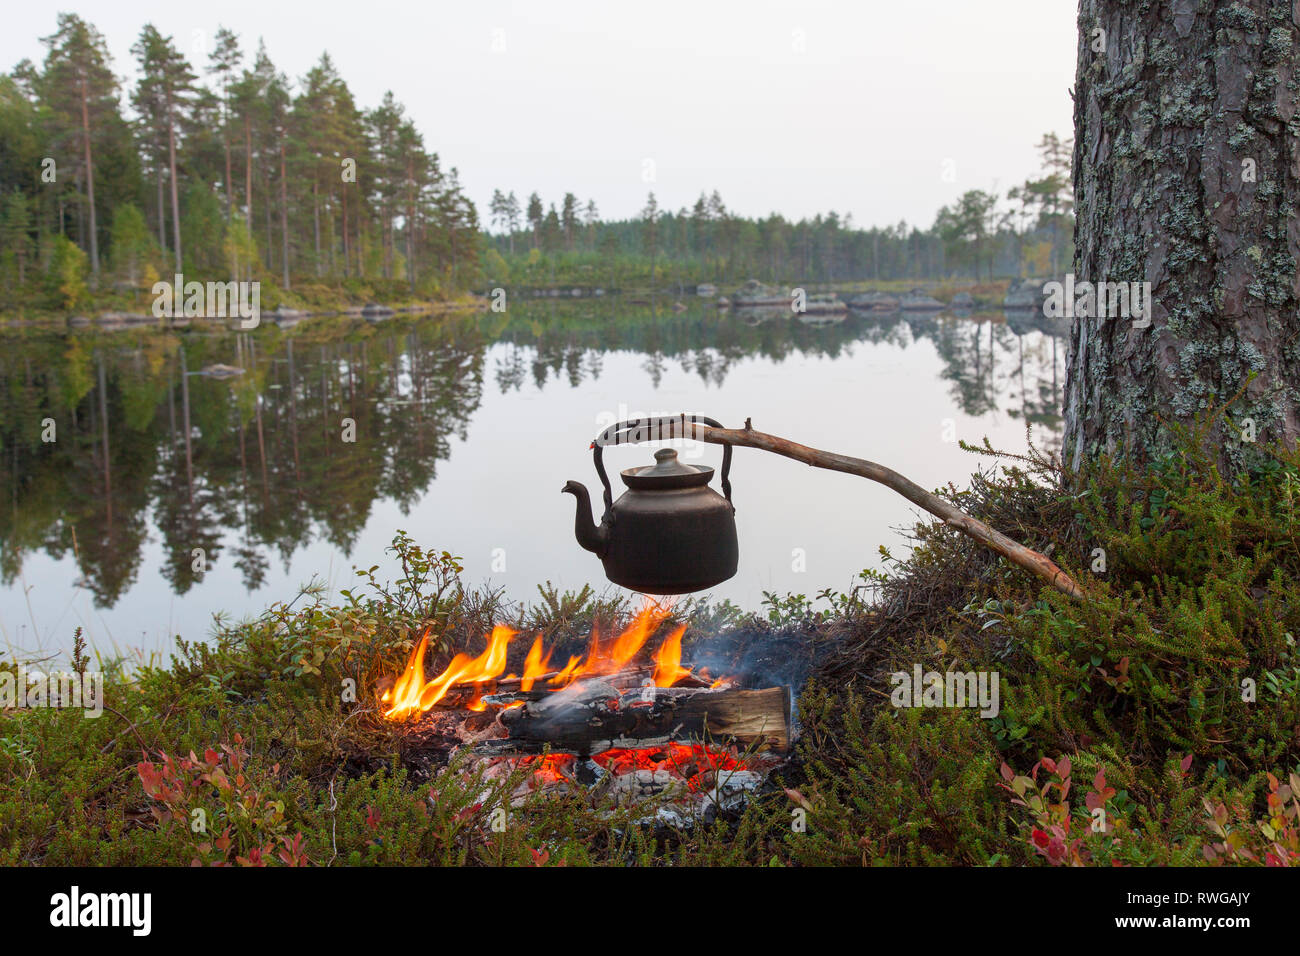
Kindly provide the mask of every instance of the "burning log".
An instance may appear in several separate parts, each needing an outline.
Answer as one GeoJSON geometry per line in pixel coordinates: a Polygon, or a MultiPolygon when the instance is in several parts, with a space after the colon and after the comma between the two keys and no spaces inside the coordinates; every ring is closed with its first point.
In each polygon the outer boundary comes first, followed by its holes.
{"type": "MultiPolygon", "coordinates": [[[[532,679],[533,688],[526,691],[522,689],[523,678],[516,676],[497,678],[479,682],[458,684],[451,687],[437,705],[441,709],[454,709],[467,708],[479,702],[491,706],[503,706],[518,702],[538,701],[562,690],[550,684],[561,672],[556,671],[540,675],[532,679]]],[[[627,668],[614,674],[603,676],[602,681],[621,691],[643,687],[652,677],[655,668],[649,666],[627,668]]],[[[676,678],[674,686],[680,688],[709,688],[714,682],[705,677],[688,673],[676,678]]]]}
{"type": "Polygon", "coordinates": [[[483,741],[475,749],[484,754],[521,755],[542,753],[547,747],[585,756],[615,749],[637,749],[681,741],[728,740],[744,746],[784,753],[791,743],[790,695],[787,688],[775,687],[757,690],[688,688],[647,688],[644,697],[634,690],[624,693],[606,681],[588,679],[558,693],[548,693],[500,713],[499,718],[508,733],[507,739],[483,741]]]}

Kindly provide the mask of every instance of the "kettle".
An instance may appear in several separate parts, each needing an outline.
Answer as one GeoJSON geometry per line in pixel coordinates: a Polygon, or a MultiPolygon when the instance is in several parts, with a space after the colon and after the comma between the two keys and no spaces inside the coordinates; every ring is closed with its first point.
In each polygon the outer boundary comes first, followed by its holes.
{"type": "Polygon", "coordinates": [[[729,475],[732,447],[724,446],[721,484],[725,497],[709,487],[714,468],[681,463],[671,447],[655,452],[655,464],[622,470],[620,476],[628,489],[614,502],[602,459],[604,446],[666,439],[685,432],[689,422],[722,427],[709,417],[684,416],[636,419],[610,426],[592,442],[594,464],[603,484],[605,511],[598,526],[594,521],[589,492],[580,482],[568,481],[561,490],[576,497],[575,532],[579,545],[600,557],[608,580],[637,592],[666,595],[702,591],[732,577],[738,568],[738,546],[729,475]]]}

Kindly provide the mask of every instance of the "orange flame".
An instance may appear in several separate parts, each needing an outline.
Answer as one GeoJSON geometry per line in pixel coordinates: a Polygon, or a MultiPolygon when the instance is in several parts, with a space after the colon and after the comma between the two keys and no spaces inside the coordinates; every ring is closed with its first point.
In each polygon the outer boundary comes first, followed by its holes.
{"type": "Polygon", "coordinates": [[[522,691],[530,691],[536,679],[548,671],[550,664],[550,654],[543,655],[542,637],[538,635],[531,648],[525,661],[525,666],[520,686],[522,691]]]}
{"type": "MultiPolygon", "coordinates": [[[[424,678],[423,659],[428,645],[428,631],[426,631],[403,673],[382,699],[391,706],[384,716],[390,719],[397,719],[430,709],[440,701],[454,684],[484,682],[500,676],[506,668],[506,653],[509,641],[517,632],[503,626],[495,626],[488,640],[488,646],[482,654],[474,659],[463,653],[457,654],[448,666],[438,677],[426,682],[424,678]]],[[[482,702],[476,699],[470,709],[484,709],[482,702]]]]}
{"type": "Polygon", "coordinates": [[[598,630],[594,628],[586,659],[579,665],[576,658],[571,658],[565,668],[549,682],[554,685],[563,686],[579,677],[611,674],[622,670],[636,655],[654,632],[670,614],[672,608],[647,601],[628,626],[609,644],[602,643],[598,630]]]}
{"type": "MultiPolygon", "coordinates": [[[[424,659],[428,649],[429,631],[425,631],[402,673],[381,699],[388,707],[383,716],[396,720],[430,710],[440,702],[455,685],[481,684],[499,679],[506,669],[508,644],[518,632],[503,626],[493,628],[484,653],[474,658],[464,653],[457,654],[443,672],[433,679],[425,678],[424,659]]],[[[548,685],[557,691],[581,677],[613,674],[628,666],[671,612],[671,608],[648,600],[628,625],[611,641],[604,641],[594,627],[586,656],[571,656],[564,668],[547,679],[548,685]]],[[[683,625],[674,629],[655,655],[654,684],[667,688],[693,672],[681,666],[681,642],[685,629],[683,625]]],[[[539,634],[528,651],[519,687],[527,692],[550,673],[553,651],[547,653],[539,634]]],[[[488,706],[479,693],[467,707],[481,712],[488,706]]]]}
{"type": "Polygon", "coordinates": [[[554,677],[548,683],[563,685],[571,681],[578,672],[581,658],[578,656],[571,656],[565,667],[554,677]]]}
{"type": "Polygon", "coordinates": [[[655,668],[653,674],[653,680],[656,687],[670,687],[679,680],[691,674],[691,669],[681,667],[681,643],[686,627],[682,625],[675,629],[664,641],[655,657],[655,668]]]}

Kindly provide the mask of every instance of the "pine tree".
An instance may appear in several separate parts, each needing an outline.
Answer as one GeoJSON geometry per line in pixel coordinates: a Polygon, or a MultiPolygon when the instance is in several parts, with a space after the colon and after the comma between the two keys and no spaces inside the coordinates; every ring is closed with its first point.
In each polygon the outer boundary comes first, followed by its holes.
{"type": "Polygon", "coordinates": [[[521,225],[521,205],[515,193],[511,191],[507,198],[507,214],[510,233],[510,250],[513,255],[514,249],[514,234],[518,232],[521,225]]]}
{"type": "Polygon", "coordinates": [[[174,46],[170,37],[163,37],[152,24],[147,23],[132,51],[139,61],[142,77],[137,89],[135,102],[145,121],[160,124],[165,131],[171,202],[175,262],[177,271],[183,270],[178,173],[177,168],[177,131],[180,113],[192,95],[195,77],[185,59],[174,46]]]}
{"type": "Polygon", "coordinates": [[[571,192],[564,194],[561,213],[561,223],[567,248],[572,249],[574,236],[576,230],[578,218],[578,201],[575,195],[571,192]]]}
{"type": "Polygon", "coordinates": [[[640,214],[643,224],[643,245],[651,260],[650,280],[652,287],[655,280],[655,269],[659,221],[659,205],[652,190],[648,195],[647,203],[640,214]]]}
{"type": "Polygon", "coordinates": [[[236,34],[224,27],[219,27],[216,34],[214,48],[209,58],[207,73],[215,78],[220,93],[221,105],[221,137],[224,151],[225,165],[224,185],[226,198],[225,213],[227,221],[231,219],[233,207],[233,188],[231,135],[231,88],[235,80],[235,73],[243,57],[236,34]]]}
{"type": "Polygon", "coordinates": [[[95,191],[94,144],[97,130],[104,128],[110,116],[116,116],[118,108],[118,89],[106,43],[101,34],[75,14],[61,13],[58,17],[58,30],[54,35],[42,39],[48,50],[38,92],[51,113],[55,142],[76,137],[80,142],[79,159],[85,178],[89,224],[88,235],[92,276],[98,277],[100,269],[98,222],[95,191]]]}
{"type": "Polygon", "coordinates": [[[153,249],[152,243],[144,217],[137,206],[130,204],[121,204],[114,210],[111,231],[110,252],[114,268],[134,287],[138,286],[140,277],[153,249]]]}
{"type": "Polygon", "coordinates": [[[0,210],[0,255],[13,260],[16,280],[13,284],[14,291],[21,289],[26,282],[26,265],[31,254],[32,244],[30,233],[32,224],[29,202],[23,193],[15,189],[6,195],[0,210]]]}
{"type": "Polygon", "coordinates": [[[544,211],[542,202],[538,193],[534,192],[529,197],[527,209],[527,219],[533,234],[533,247],[537,248],[539,244],[541,227],[544,219],[544,211]]]}

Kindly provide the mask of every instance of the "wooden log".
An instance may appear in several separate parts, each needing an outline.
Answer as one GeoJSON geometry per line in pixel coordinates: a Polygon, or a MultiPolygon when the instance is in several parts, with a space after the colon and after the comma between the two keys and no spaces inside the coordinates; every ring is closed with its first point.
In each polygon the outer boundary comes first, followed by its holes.
{"type": "Polygon", "coordinates": [[[928,512],[1066,594],[1076,598],[1086,598],[1085,592],[1074,580],[1045,555],[1017,542],[957,508],[946,500],[928,492],[896,471],[870,461],[808,447],[782,438],[754,430],[747,419],[744,429],[725,429],[692,422],[687,415],[679,419],[663,418],[655,420],[655,438],[686,437],[711,443],[755,448],[788,457],[812,466],[856,475],[885,485],[928,512]]]}
{"type": "MultiPolygon", "coordinates": [[[[538,700],[553,693],[561,692],[564,688],[552,686],[548,681],[558,675],[558,671],[537,677],[530,691],[521,690],[522,679],[518,677],[501,678],[484,681],[454,684],[436,706],[442,710],[466,708],[480,698],[490,705],[503,706],[519,700],[538,700]]],[[[621,690],[639,688],[651,678],[654,668],[649,665],[624,668],[617,672],[596,678],[621,690]]],[[[689,674],[682,677],[674,684],[674,688],[709,688],[713,682],[708,679],[689,674]]],[[[579,677],[579,681],[592,679],[579,677]]]]}
{"type": "Polygon", "coordinates": [[[757,690],[685,688],[657,688],[644,699],[635,691],[621,695],[616,687],[600,681],[591,680],[500,713],[500,718],[508,733],[508,739],[487,741],[475,747],[480,752],[507,754],[540,753],[545,747],[586,756],[615,748],[642,748],[674,742],[724,741],[784,753],[789,749],[791,736],[790,695],[788,687],[775,687],[757,690]]]}

